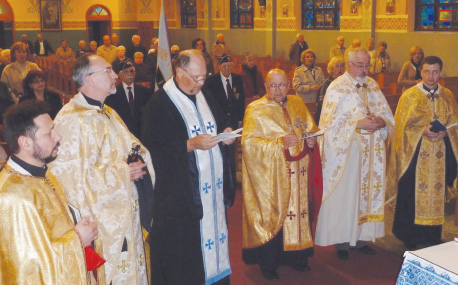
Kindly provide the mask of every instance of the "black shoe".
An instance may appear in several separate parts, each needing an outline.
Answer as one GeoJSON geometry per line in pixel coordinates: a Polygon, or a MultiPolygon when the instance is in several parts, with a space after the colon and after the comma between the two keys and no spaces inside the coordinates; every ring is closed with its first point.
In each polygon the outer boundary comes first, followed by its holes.
{"type": "Polygon", "coordinates": [[[368,255],[375,255],[376,253],[376,251],[367,245],[365,245],[362,247],[357,249],[361,252],[368,255]]]}
{"type": "Polygon", "coordinates": [[[407,250],[413,250],[417,249],[417,248],[416,244],[408,242],[405,242],[404,244],[407,250]]]}
{"type": "Polygon", "coordinates": [[[279,276],[276,270],[264,270],[262,269],[261,271],[264,278],[271,281],[275,281],[279,279],[279,276]]]}
{"type": "Polygon", "coordinates": [[[349,257],[349,251],[347,250],[337,250],[337,257],[341,260],[347,260],[349,257]]]}
{"type": "Polygon", "coordinates": [[[305,264],[295,264],[290,266],[292,267],[292,268],[298,271],[302,272],[306,272],[310,271],[310,266],[307,264],[303,265],[305,264]]]}

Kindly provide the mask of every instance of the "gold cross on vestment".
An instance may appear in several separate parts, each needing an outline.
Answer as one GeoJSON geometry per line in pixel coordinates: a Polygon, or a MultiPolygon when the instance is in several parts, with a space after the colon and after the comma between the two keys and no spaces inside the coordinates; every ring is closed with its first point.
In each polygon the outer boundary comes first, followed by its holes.
{"type": "Polygon", "coordinates": [[[379,153],[384,150],[384,147],[383,147],[379,144],[378,143],[375,149],[375,151],[379,153]]]}
{"type": "Polygon", "coordinates": [[[121,265],[119,265],[117,266],[118,270],[121,270],[124,274],[127,270],[125,269],[128,267],[130,267],[130,263],[126,263],[128,262],[126,260],[122,260],[121,265]]]}
{"type": "Polygon", "coordinates": [[[379,182],[377,182],[373,187],[378,191],[382,188],[382,184],[379,182]]]}
{"type": "Polygon", "coordinates": [[[304,137],[308,136],[307,127],[308,129],[308,123],[301,120],[303,119],[299,116],[298,115],[295,122],[295,126],[300,129],[302,129],[302,133],[304,137]]]}

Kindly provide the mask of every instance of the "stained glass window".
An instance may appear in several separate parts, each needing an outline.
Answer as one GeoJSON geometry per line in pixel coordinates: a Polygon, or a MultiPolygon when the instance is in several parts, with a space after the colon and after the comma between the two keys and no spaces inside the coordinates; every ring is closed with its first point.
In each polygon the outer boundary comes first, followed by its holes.
{"type": "Polygon", "coordinates": [[[253,19],[254,15],[253,0],[231,0],[230,10],[231,24],[231,28],[246,28],[248,29],[253,28],[253,19]]]}
{"type": "Polygon", "coordinates": [[[340,0],[302,0],[302,29],[338,29],[340,25],[340,0]]]}
{"type": "Polygon", "coordinates": [[[94,16],[105,16],[109,15],[107,11],[107,10],[102,7],[96,7],[92,9],[89,13],[89,15],[94,16]]]}
{"type": "Polygon", "coordinates": [[[438,31],[442,30],[445,31],[458,30],[458,0],[417,0],[416,13],[415,30],[423,31],[434,30],[438,31]]]}
{"type": "Polygon", "coordinates": [[[187,28],[195,28],[197,27],[197,23],[196,0],[181,0],[181,23],[182,27],[187,28]]]}

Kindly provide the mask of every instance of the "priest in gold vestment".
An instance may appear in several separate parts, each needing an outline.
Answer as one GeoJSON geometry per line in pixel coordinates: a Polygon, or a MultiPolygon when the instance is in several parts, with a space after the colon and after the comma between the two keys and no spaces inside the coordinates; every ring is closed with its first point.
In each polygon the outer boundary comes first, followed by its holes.
{"type": "Polygon", "coordinates": [[[106,259],[106,263],[97,270],[98,284],[146,284],[148,280],[145,254],[140,217],[141,208],[135,181],[141,179],[146,174],[142,169],[146,166],[154,183],[154,171],[149,153],[130,132],[117,113],[109,107],[103,104],[107,96],[116,91],[115,82],[116,75],[109,64],[102,58],[94,55],[81,55],[74,64],[72,76],[80,92],[74,96],[72,100],[61,109],[55,120],[56,128],[62,135],[61,147],[58,158],[50,165],[51,171],[63,185],[67,185],[66,192],[69,201],[80,209],[82,215],[89,215],[98,225],[99,237],[95,242],[95,250],[106,259]],[[146,163],[126,163],[131,147],[140,145],[140,152],[146,163]]]}
{"type": "Polygon", "coordinates": [[[300,97],[293,95],[287,96],[288,84],[287,76],[282,70],[274,69],[267,74],[266,83],[267,95],[251,103],[246,109],[242,139],[242,165],[243,209],[242,244],[244,261],[249,264],[258,263],[264,277],[269,280],[279,279],[276,269],[279,265],[288,265],[299,271],[309,271],[308,258],[312,252],[313,242],[311,229],[319,209],[322,187],[321,164],[315,138],[305,138],[306,135],[318,130],[310,113],[300,97]],[[314,199],[317,203],[312,203],[314,199]]]}
{"type": "Polygon", "coordinates": [[[13,153],[0,174],[0,284],[88,284],[92,281],[86,270],[85,254],[83,248],[89,245],[97,236],[97,228],[95,223],[89,221],[87,217],[75,225],[62,186],[47,169],[46,163],[55,158],[59,147],[60,135],[55,131],[53,123],[47,112],[47,108],[44,102],[29,101],[22,104],[11,107],[4,116],[5,137],[13,153]]]}
{"type": "Polygon", "coordinates": [[[323,178],[323,200],[318,219],[315,243],[322,246],[335,245],[338,259],[345,260],[349,258],[349,248],[358,248],[363,254],[376,254],[375,250],[368,246],[365,241],[375,241],[376,238],[384,236],[384,215],[386,163],[386,143],[392,135],[394,128],[394,119],[389,106],[377,83],[371,78],[367,76],[370,65],[370,57],[368,51],[360,48],[349,50],[346,64],[347,72],[333,81],[328,88],[324,100],[319,126],[323,129],[330,128],[320,140],[320,148],[322,152],[323,178]]]}
{"type": "Polygon", "coordinates": [[[396,110],[395,119],[396,124],[394,140],[392,144],[389,168],[389,177],[390,189],[397,191],[396,207],[393,225],[393,234],[399,239],[403,241],[408,249],[415,249],[418,244],[436,244],[441,243],[442,224],[444,223],[444,204],[446,200],[455,197],[457,192],[456,188],[458,144],[458,107],[455,97],[449,90],[438,84],[442,71],[442,60],[435,56],[427,56],[420,65],[422,81],[404,92],[400,99],[396,110]],[[435,129],[434,121],[440,122],[445,129],[435,129]]]}

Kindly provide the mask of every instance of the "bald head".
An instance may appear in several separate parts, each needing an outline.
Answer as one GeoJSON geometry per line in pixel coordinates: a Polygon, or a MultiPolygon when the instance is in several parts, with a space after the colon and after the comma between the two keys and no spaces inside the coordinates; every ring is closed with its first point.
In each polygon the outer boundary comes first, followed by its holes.
{"type": "Polygon", "coordinates": [[[206,64],[201,52],[197,50],[192,49],[180,52],[175,60],[176,80],[180,89],[184,92],[189,95],[195,95],[199,93],[205,81],[206,75],[207,75],[206,64]]]}
{"type": "Polygon", "coordinates": [[[287,96],[288,88],[289,85],[287,75],[283,70],[279,69],[273,69],[268,72],[266,79],[265,85],[267,92],[267,96],[274,101],[280,103],[284,102],[287,96]]]}

